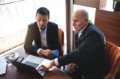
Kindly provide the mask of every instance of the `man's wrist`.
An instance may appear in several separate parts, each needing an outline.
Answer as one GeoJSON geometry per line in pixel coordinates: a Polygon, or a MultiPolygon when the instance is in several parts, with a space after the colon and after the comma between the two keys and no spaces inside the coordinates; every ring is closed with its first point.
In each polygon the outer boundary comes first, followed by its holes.
{"type": "Polygon", "coordinates": [[[54,61],[56,66],[59,66],[58,58],[55,58],[54,61]]]}
{"type": "Polygon", "coordinates": [[[42,55],[41,50],[43,49],[39,48],[37,51],[38,54],[41,55],[42,55]]]}
{"type": "Polygon", "coordinates": [[[42,54],[43,53],[43,49],[40,50],[42,51],[38,52],[42,54]]]}

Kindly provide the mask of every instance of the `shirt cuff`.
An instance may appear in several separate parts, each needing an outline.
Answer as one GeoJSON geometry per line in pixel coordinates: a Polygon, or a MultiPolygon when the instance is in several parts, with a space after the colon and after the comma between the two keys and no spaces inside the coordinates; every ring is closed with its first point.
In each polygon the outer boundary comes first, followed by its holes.
{"type": "Polygon", "coordinates": [[[58,66],[59,66],[58,59],[59,58],[55,58],[54,61],[55,61],[55,65],[58,66]]]}
{"type": "Polygon", "coordinates": [[[41,49],[40,47],[37,51],[38,54],[41,55],[43,54],[40,53],[41,49]]]}

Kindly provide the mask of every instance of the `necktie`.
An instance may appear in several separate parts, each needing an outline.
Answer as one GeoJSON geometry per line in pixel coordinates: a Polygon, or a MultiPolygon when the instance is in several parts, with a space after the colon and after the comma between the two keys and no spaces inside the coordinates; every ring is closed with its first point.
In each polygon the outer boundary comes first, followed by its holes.
{"type": "Polygon", "coordinates": [[[76,33],[75,35],[75,39],[77,42],[78,38],[78,33],[76,33]]]}

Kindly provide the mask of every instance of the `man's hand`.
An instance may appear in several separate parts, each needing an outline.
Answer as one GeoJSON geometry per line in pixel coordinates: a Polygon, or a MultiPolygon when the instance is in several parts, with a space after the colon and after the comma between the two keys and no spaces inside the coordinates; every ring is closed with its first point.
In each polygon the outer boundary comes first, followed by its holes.
{"type": "Polygon", "coordinates": [[[49,71],[49,69],[53,67],[55,65],[55,61],[53,60],[47,60],[43,61],[43,63],[39,65],[36,69],[37,71],[41,66],[43,70],[48,71],[49,71]]]}
{"type": "Polygon", "coordinates": [[[69,65],[68,63],[68,70],[70,73],[71,75],[73,71],[74,73],[74,63],[70,63],[69,65]]]}
{"type": "Polygon", "coordinates": [[[45,49],[41,49],[40,53],[46,56],[51,56],[49,55],[56,54],[54,52],[48,49],[44,50],[45,49]]]}

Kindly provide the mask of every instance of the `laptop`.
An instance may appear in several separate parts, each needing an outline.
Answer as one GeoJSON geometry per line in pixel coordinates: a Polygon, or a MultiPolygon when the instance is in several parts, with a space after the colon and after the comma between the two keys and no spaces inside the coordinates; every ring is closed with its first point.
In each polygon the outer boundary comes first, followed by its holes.
{"type": "MultiPolygon", "coordinates": [[[[42,68],[39,68],[37,71],[36,69],[39,64],[34,63],[29,61],[25,61],[24,63],[17,62],[16,60],[13,60],[6,58],[8,61],[12,63],[12,65],[13,65],[18,69],[20,69],[31,73],[34,74],[38,75],[43,76],[45,75],[46,71],[42,70],[42,68]]],[[[44,59],[43,58],[43,60],[44,60],[44,59]]],[[[41,63],[42,63],[42,62],[41,61],[41,63]]]]}

